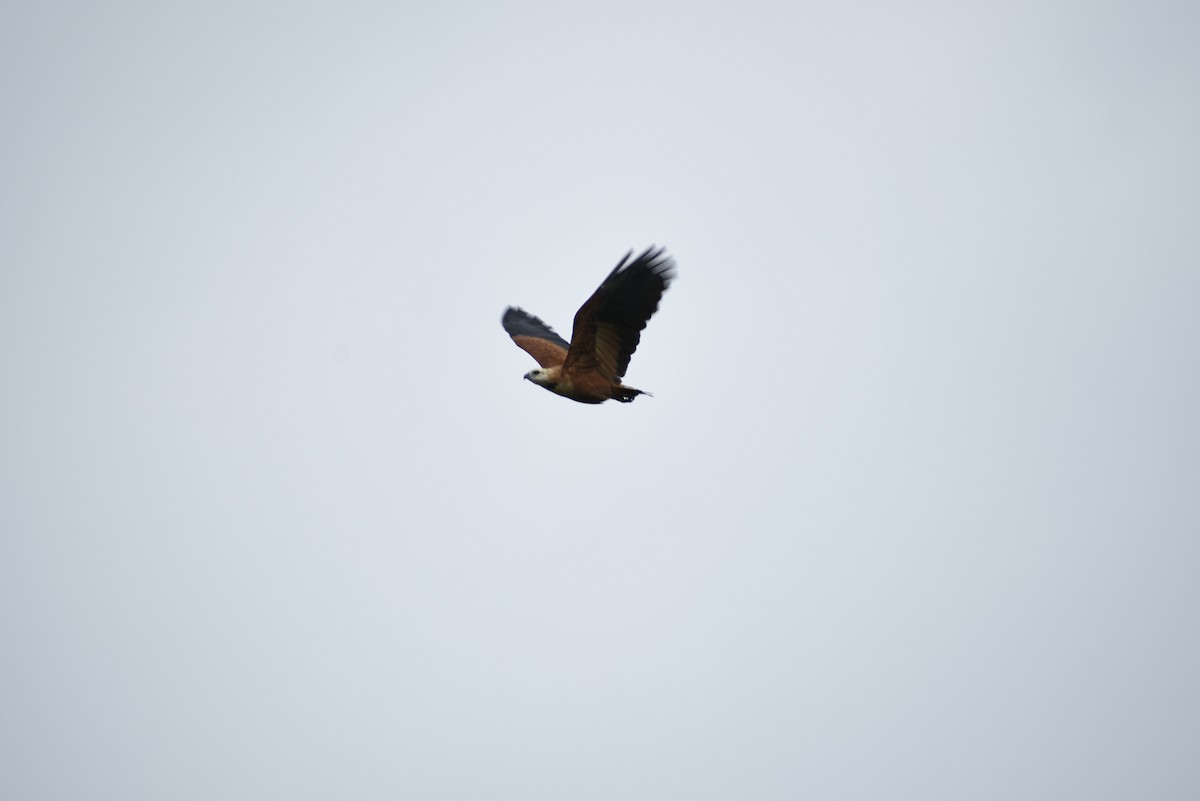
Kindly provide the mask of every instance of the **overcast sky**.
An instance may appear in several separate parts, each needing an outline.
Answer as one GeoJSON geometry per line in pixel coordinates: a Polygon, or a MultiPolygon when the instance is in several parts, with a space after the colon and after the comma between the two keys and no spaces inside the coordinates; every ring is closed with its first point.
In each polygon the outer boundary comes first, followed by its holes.
{"type": "Polygon", "coordinates": [[[1200,7],[1191,2],[1038,2],[968,3],[3,3],[0,25],[0,797],[16,801],[276,799],[680,799],[1197,799],[1200,789],[1200,7]],[[499,326],[506,305],[522,305],[569,337],[573,313],[626,251],[658,243],[677,257],[679,274],[643,337],[626,379],[655,397],[585,407],[521,380],[534,365],[499,326]]]}

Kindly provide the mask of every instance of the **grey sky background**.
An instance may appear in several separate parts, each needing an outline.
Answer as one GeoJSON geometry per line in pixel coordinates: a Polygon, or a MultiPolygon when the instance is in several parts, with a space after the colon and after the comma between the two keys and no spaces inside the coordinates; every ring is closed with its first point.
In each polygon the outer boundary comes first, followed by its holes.
{"type": "Polygon", "coordinates": [[[1193,799],[1200,796],[1200,358],[1200,11],[1187,2],[874,3],[803,4],[7,3],[0,7],[0,639],[0,797],[8,799],[1193,799]],[[520,380],[533,363],[501,331],[502,308],[520,304],[569,336],[572,313],[628,248],[667,245],[680,269],[630,366],[628,382],[656,394],[629,405],[575,405],[520,380]]]}

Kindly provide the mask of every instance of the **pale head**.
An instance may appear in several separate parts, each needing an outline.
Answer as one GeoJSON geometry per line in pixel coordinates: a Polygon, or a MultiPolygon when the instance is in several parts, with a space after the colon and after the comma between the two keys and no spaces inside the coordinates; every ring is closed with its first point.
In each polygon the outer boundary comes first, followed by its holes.
{"type": "Polygon", "coordinates": [[[552,368],[538,368],[530,371],[525,374],[524,378],[534,383],[547,388],[552,388],[557,381],[557,370],[552,368]]]}

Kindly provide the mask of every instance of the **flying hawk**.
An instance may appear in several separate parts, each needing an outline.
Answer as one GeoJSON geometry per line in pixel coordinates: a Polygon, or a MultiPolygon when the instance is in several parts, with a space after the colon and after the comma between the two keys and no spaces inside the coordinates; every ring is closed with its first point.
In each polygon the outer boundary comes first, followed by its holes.
{"type": "Polygon", "coordinates": [[[502,318],[502,324],[515,343],[533,357],[540,366],[523,377],[555,393],[579,402],[597,404],[611,399],[627,404],[643,392],[620,382],[639,343],[642,329],[657,309],[661,296],[674,276],[675,261],[661,249],[652,246],[631,262],[632,250],[623,258],[575,315],[571,343],[565,341],[540,319],[516,307],[508,307],[502,318]]]}

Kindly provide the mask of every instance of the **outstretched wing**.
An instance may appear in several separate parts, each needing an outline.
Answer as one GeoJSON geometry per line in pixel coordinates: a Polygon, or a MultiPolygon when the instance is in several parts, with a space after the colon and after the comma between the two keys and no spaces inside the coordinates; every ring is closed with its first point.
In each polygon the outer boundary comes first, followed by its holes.
{"type": "Polygon", "coordinates": [[[531,355],[542,368],[562,365],[567,356],[569,344],[540,319],[517,307],[508,307],[502,318],[503,327],[517,345],[531,355]]]}
{"type": "Polygon", "coordinates": [[[665,249],[652,246],[631,262],[632,251],[625,256],[575,315],[572,338],[563,367],[565,372],[574,373],[596,372],[615,384],[626,372],[630,358],[639,344],[641,332],[657,308],[663,293],[674,276],[674,260],[665,253],[665,249]]]}

